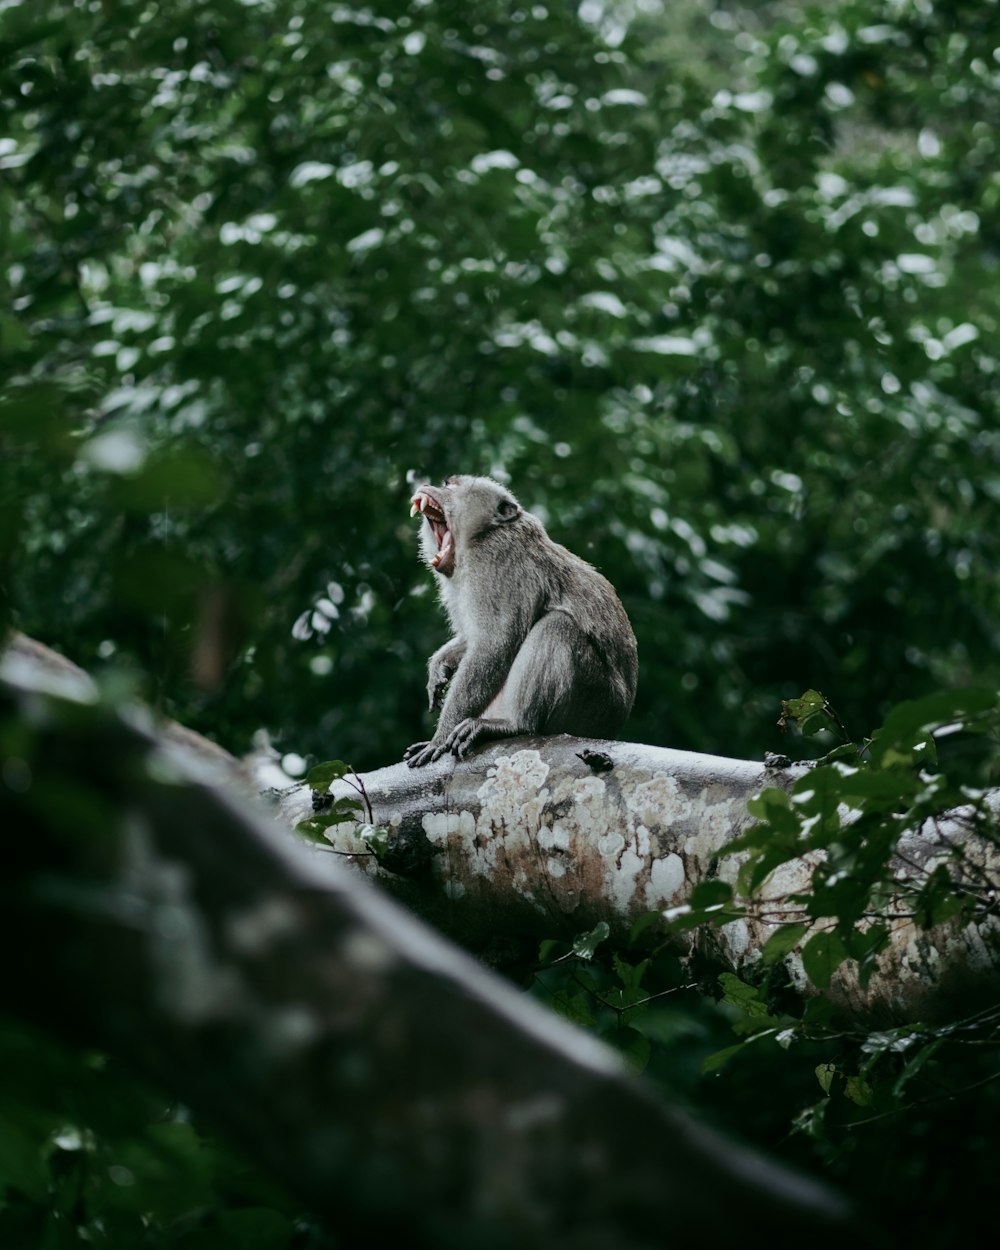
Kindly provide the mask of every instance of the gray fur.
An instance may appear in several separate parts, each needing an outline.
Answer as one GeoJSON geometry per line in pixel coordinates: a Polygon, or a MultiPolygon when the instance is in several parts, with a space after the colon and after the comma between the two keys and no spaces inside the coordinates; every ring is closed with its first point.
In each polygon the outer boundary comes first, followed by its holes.
{"type": "Polygon", "coordinates": [[[462,758],[477,741],[526,734],[557,734],[609,737],[619,732],[633,706],[637,681],[637,648],[630,622],[612,586],[593,567],[550,539],[540,521],[522,508],[512,494],[493,479],[461,475],[447,478],[441,487],[422,486],[416,494],[430,500],[421,531],[422,555],[437,577],[439,591],[455,636],[429,658],[429,706],[442,708],[433,740],[411,745],[403,755],[411,767],[419,767],[450,752],[462,758]],[[440,544],[428,514],[437,521],[434,508],[440,509],[454,545],[454,558],[434,567],[440,544]]]}

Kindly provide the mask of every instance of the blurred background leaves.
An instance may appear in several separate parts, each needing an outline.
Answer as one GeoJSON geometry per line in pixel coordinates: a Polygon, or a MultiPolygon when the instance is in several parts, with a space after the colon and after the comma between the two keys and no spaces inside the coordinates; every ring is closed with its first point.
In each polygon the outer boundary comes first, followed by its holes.
{"type": "Polygon", "coordinates": [[[716,6],[712,2],[501,6],[487,0],[354,6],[325,1],[55,3],[3,5],[1,198],[7,261],[0,341],[7,382],[0,411],[8,603],[17,623],[88,667],[113,656],[147,674],[151,698],[239,752],[260,726],[297,751],[377,767],[422,733],[422,660],[444,635],[405,515],[410,484],[458,470],[501,474],[566,544],[598,565],[619,588],[639,634],[642,683],[629,737],[753,758],[778,745],[778,703],[811,685],[826,691],[849,723],[870,727],[889,703],[949,683],[996,679],[998,618],[997,250],[1000,192],[996,171],[996,5],[979,3],[716,6]]]}

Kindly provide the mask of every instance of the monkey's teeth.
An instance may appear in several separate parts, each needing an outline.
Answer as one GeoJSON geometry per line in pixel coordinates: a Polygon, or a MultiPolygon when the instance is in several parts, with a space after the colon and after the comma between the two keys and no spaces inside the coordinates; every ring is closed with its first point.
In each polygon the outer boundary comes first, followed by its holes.
{"type": "Polygon", "coordinates": [[[411,508],[409,514],[411,518],[421,512],[415,500],[411,503],[411,508]]]}
{"type": "Polygon", "coordinates": [[[436,568],[439,564],[441,559],[441,554],[440,552],[432,558],[430,562],[432,566],[436,568]]]}

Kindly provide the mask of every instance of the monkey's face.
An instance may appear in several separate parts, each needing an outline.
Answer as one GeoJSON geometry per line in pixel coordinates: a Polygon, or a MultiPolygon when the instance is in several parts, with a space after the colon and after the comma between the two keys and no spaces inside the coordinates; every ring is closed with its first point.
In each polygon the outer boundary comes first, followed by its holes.
{"type": "Polygon", "coordinates": [[[422,515],[421,547],[424,559],[438,573],[451,577],[469,548],[523,515],[516,499],[506,488],[489,478],[464,475],[447,477],[441,486],[422,485],[412,498],[411,515],[422,515]]]}

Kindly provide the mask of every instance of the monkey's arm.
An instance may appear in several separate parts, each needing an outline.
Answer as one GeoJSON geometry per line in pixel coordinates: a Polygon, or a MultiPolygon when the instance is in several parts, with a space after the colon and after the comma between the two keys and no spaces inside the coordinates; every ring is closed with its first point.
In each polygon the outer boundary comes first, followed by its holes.
{"type": "MultiPolygon", "coordinates": [[[[445,701],[447,689],[467,650],[466,640],[460,636],[456,636],[432,654],[428,662],[428,677],[427,690],[430,710],[440,708],[445,701]]],[[[431,741],[422,741],[412,744],[404,751],[403,760],[409,763],[411,767],[421,766],[434,758],[431,741]]]]}
{"type": "MultiPolygon", "coordinates": [[[[430,742],[414,743],[403,755],[410,767],[421,767],[453,749],[451,738],[454,730],[472,718],[481,723],[478,719],[502,688],[524,634],[514,623],[500,620],[489,634],[468,645],[452,678],[450,688],[445,698],[434,737],[430,742]]],[[[499,729],[495,736],[504,736],[511,729],[499,729]]]]}

